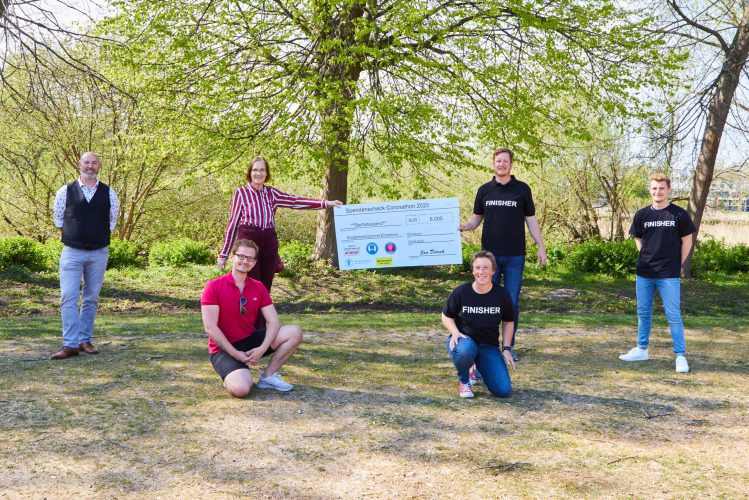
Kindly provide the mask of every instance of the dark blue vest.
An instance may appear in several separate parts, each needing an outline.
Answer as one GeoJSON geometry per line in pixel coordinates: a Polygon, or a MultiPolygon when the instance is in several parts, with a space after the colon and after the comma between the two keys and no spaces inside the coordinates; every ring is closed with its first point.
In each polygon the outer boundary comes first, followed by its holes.
{"type": "Polygon", "coordinates": [[[93,250],[105,247],[110,244],[110,231],[109,218],[111,205],[108,186],[100,181],[96,191],[90,202],[87,202],[77,179],[67,185],[67,193],[66,206],[62,231],[62,242],[71,247],[89,250],[93,250]]]}

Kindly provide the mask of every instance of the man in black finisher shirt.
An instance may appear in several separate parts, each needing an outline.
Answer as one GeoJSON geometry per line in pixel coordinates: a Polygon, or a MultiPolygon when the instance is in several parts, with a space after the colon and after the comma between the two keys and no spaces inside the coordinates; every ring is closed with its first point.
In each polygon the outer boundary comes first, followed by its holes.
{"type": "Polygon", "coordinates": [[[636,285],[638,324],[638,345],[619,358],[624,361],[645,361],[649,359],[648,346],[652,320],[653,297],[657,289],[661,297],[669,326],[676,358],[675,362],[676,372],[687,373],[690,369],[687,361],[683,326],[680,309],[680,281],[681,267],[692,246],[692,237],[696,229],[685,210],[667,201],[671,190],[670,179],[664,174],[655,174],[650,177],[649,188],[653,203],[649,206],[637,211],[634,217],[630,232],[635,239],[639,254],[636,266],[636,285]]]}
{"type": "MultiPolygon", "coordinates": [[[[494,178],[479,188],[475,200],[473,214],[467,223],[459,226],[460,231],[469,231],[478,227],[483,220],[482,241],[482,249],[490,251],[496,257],[497,267],[492,279],[495,283],[500,284],[504,275],[504,287],[509,293],[515,310],[514,333],[516,333],[519,315],[519,299],[525,262],[526,247],[525,236],[525,225],[527,225],[531,236],[538,246],[538,263],[542,266],[546,264],[547,258],[539,224],[535,214],[535,209],[530,187],[511,175],[514,154],[510,149],[502,148],[495,151],[493,159],[494,178]]],[[[510,351],[514,361],[520,360],[514,350],[515,334],[510,351]]]]}

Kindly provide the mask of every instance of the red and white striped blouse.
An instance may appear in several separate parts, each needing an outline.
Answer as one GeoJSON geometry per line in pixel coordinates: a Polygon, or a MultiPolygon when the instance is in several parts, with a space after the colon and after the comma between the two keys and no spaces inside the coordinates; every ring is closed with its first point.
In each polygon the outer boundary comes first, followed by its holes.
{"type": "Polygon", "coordinates": [[[295,209],[326,209],[326,200],[302,197],[285,193],[271,186],[264,186],[259,190],[248,184],[235,190],[232,201],[229,219],[224,239],[224,243],[219,254],[219,258],[227,258],[236,235],[238,225],[251,225],[263,228],[271,228],[275,227],[274,215],[277,207],[283,207],[295,209]]]}

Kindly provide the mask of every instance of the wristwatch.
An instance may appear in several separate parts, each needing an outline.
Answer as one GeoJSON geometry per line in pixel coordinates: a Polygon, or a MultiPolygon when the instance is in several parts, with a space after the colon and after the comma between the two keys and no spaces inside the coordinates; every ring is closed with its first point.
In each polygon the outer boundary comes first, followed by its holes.
{"type": "Polygon", "coordinates": [[[511,348],[511,346],[502,346],[502,351],[509,351],[511,348]]]}

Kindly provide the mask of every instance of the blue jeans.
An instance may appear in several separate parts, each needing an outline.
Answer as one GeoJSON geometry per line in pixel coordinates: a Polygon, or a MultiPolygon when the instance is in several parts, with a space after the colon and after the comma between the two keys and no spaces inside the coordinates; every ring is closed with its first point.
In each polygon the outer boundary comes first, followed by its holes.
{"type": "Polygon", "coordinates": [[[456,369],[460,382],[466,385],[469,381],[469,370],[475,364],[487,389],[494,395],[500,397],[508,397],[512,390],[510,377],[502,355],[497,346],[482,344],[477,344],[471,337],[460,338],[454,350],[450,350],[450,335],[448,335],[446,345],[447,350],[456,369]]]}
{"type": "Polygon", "coordinates": [[[686,349],[683,324],[680,311],[680,278],[649,278],[636,276],[636,288],[638,323],[638,346],[644,349],[648,346],[652,320],[653,299],[656,289],[662,300],[672,339],[674,352],[678,355],[685,355],[686,349]]]}
{"type": "Polygon", "coordinates": [[[511,346],[515,345],[515,334],[518,326],[519,312],[519,297],[521,288],[525,262],[526,260],[525,255],[519,255],[515,256],[495,256],[497,263],[497,269],[492,277],[492,281],[497,284],[501,284],[509,292],[514,308],[514,321],[513,336],[511,346]],[[501,283],[501,276],[504,276],[504,283],[501,283]]]}
{"type": "Polygon", "coordinates": [[[98,308],[98,298],[102,285],[108,260],[109,248],[105,247],[97,250],[83,250],[70,247],[66,245],[62,250],[59,263],[59,270],[61,294],[61,310],[64,347],[78,348],[80,343],[90,342],[92,337],[95,316],[98,308]],[[83,284],[81,305],[79,310],[78,305],[82,278],[83,284]]]}

